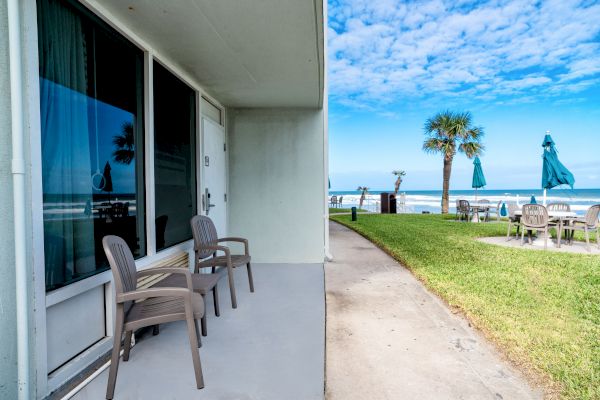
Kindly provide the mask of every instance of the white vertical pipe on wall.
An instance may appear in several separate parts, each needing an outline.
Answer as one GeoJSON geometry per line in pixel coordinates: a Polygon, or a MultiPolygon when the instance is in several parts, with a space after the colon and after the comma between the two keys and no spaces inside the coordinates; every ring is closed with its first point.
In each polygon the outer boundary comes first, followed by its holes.
{"type": "Polygon", "coordinates": [[[11,103],[12,149],[12,166],[14,209],[14,236],[16,287],[17,350],[18,356],[18,399],[29,399],[29,364],[28,289],[26,257],[27,253],[26,245],[25,182],[25,172],[22,93],[23,87],[21,63],[20,17],[18,0],[7,0],[9,41],[11,103]]]}
{"type": "Polygon", "coordinates": [[[322,7],[323,17],[323,97],[322,101],[323,119],[323,163],[324,185],[324,191],[325,195],[324,202],[324,243],[325,261],[332,261],[333,257],[330,251],[329,230],[329,146],[328,123],[328,62],[327,51],[328,47],[327,38],[327,19],[328,21],[327,1],[323,1],[322,7]]]}

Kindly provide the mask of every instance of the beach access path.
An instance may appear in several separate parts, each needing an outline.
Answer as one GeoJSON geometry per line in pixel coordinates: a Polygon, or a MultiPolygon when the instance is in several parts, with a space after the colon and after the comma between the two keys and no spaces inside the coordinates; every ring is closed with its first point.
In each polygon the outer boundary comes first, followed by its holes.
{"type": "Polygon", "coordinates": [[[351,230],[334,222],[330,222],[330,245],[333,261],[326,263],[325,276],[327,315],[326,338],[326,400],[376,399],[479,399],[540,399],[543,395],[541,390],[531,387],[519,372],[507,363],[497,352],[465,319],[454,313],[436,296],[428,292],[420,282],[405,268],[370,242],[351,230]]]}

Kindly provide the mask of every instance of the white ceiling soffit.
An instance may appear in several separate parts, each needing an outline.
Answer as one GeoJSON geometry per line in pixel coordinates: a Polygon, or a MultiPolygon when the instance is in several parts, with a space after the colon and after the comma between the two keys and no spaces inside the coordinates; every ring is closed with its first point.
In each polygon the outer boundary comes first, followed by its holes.
{"type": "Polygon", "coordinates": [[[196,79],[207,91],[225,105],[235,107],[322,107],[324,74],[323,67],[323,0],[100,0],[98,4],[156,50],[196,79]]]}

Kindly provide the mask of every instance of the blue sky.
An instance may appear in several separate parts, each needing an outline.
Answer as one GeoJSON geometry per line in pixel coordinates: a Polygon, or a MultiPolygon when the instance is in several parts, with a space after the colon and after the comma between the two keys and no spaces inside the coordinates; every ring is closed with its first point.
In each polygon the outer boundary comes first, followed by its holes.
{"type": "MultiPolygon", "coordinates": [[[[442,156],[426,154],[421,149],[424,138],[423,125],[427,118],[442,110],[471,111],[475,125],[484,127],[486,151],[482,161],[489,189],[514,189],[539,188],[541,178],[541,143],[546,130],[550,130],[557,145],[560,160],[576,175],[576,188],[600,188],[600,22],[600,1],[463,1],[329,0],[328,57],[330,167],[332,190],[351,190],[362,184],[378,190],[392,188],[394,179],[390,172],[397,168],[408,172],[403,184],[405,190],[441,190],[442,156]]],[[[469,189],[472,176],[472,162],[460,153],[455,158],[451,183],[451,189],[469,189]]]]}

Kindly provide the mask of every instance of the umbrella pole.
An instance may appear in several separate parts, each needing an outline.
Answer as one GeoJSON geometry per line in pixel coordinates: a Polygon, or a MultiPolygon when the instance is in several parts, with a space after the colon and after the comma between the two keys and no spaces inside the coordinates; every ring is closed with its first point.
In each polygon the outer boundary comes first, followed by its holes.
{"type": "MultiPolygon", "coordinates": [[[[480,222],[479,219],[479,210],[476,206],[475,209],[475,211],[472,220],[472,222],[476,223],[480,222]]],[[[479,202],[478,201],[478,197],[477,193],[478,188],[475,188],[475,203],[479,202]]]]}
{"type": "Polygon", "coordinates": [[[544,189],[543,194],[543,205],[546,206],[547,200],[547,189],[544,189]]]}

